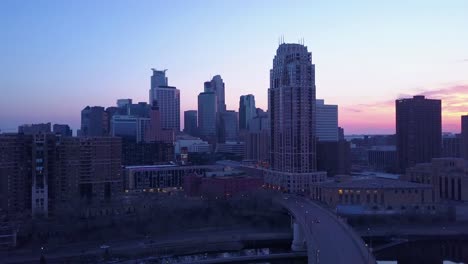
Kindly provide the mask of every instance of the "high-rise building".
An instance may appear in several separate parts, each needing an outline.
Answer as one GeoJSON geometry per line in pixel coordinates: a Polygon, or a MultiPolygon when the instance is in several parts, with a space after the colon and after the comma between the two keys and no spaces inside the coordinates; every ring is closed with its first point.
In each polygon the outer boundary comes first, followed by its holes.
{"type": "Polygon", "coordinates": [[[12,133],[10,134],[0,134],[0,215],[6,215],[10,219],[14,219],[21,214],[27,214],[31,207],[31,166],[32,152],[31,148],[32,142],[32,137],[28,135],[12,133]]]}
{"type": "Polygon", "coordinates": [[[81,111],[81,123],[80,136],[87,137],[100,137],[109,135],[109,122],[108,115],[104,108],[105,107],[95,106],[92,107],[88,106],[81,111]]]}
{"type": "Polygon", "coordinates": [[[286,192],[306,192],[312,182],[322,180],[326,173],[316,173],[315,116],[316,87],[315,86],[315,66],[312,62],[312,54],[308,51],[306,46],[299,44],[288,44],[282,43],[278,48],[273,61],[273,67],[270,71],[269,106],[271,144],[270,145],[270,170],[267,174],[265,180],[269,187],[276,188],[286,192]]]}
{"type": "Polygon", "coordinates": [[[316,136],[318,141],[338,141],[338,105],[328,105],[324,103],[324,100],[320,99],[316,99],[316,136]]]}
{"type": "Polygon", "coordinates": [[[128,115],[113,115],[111,122],[111,135],[113,136],[122,138],[125,141],[138,142],[142,142],[145,138],[145,134],[150,123],[150,118],[142,118],[134,116],[128,115]]]}
{"type": "Polygon", "coordinates": [[[23,134],[30,135],[41,133],[51,133],[51,123],[43,123],[39,124],[28,124],[22,125],[18,127],[18,132],[23,134]]]}
{"type": "Polygon", "coordinates": [[[461,116],[461,150],[460,148],[461,157],[466,160],[468,160],[468,115],[465,115],[461,116]]]}
{"type": "Polygon", "coordinates": [[[53,127],[53,133],[55,134],[59,134],[63,136],[71,137],[72,135],[72,131],[69,125],[63,124],[54,124],[53,127]]]}
{"type": "Polygon", "coordinates": [[[149,103],[153,105],[153,102],[157,101],[161,115],[161,123],[163,129],[172,129],[177,132],[180,131],[180,91],[175,87],[168,85],[168,80],[165,74],[167,70],[161,71],[154,69],[152,69],[153,73],[151,77],[151,87],[149,95],[149,103]]]}
{"type": "Polygon", "coordinates": [[[197,110],[189,110],[184,112],[184,132],[190,135],[195,136],[197,135],[198,121],[197,122],[198,117],[198,113],[197,110]]]}
{"type": "Polygon", "coordinates": [[[399,172],[405,172],[406,169],[420,163],[430,162],[432,158],[440,157],[441,153],[442,130],[441,127],[441,100],[431,99],[427,99],[423,96],[414,96],[413,98],[399,99],[395,100],[396,108],[396,124],[397,152],[398,168],[399,172]]]}
{"type": "Polygon", "coordinates": [[[126,108],[128,104],[129,105],[132,104],[132,99],[118,99],[117,102],[117,107],[122,108],[126,108]]]}
{"type": "Polygon", "coordinates": [[[222,113],[221,112],[221,117],[224,124],[224,128],[225,134],[224,132],[224,137],[226,141],[237,141],[238,139],[239,134],[238,119],[238,113],[233,110],[229,110],[222,113]]]}
{"type": "Polygon", "coordinates": [[[156,101],[151,108],[149,122],[146,128],[144,139],[145,142],[162,142],[166,143],[173,144],[175,139],[174,136],[174,130],[170,129],[163,129],[161,125],[161,117],[159,109],[156,101]]]}
{"type": "Polygon", "coordinates": [[[211,81],[208,81],[204,83],[204,92],[214,92],[216,96],[217,110],[218,112],[222,112],[226,111],[225,96],[225,85],[220,75],[217,75],[213,77],[211,81]]]}
{"type": "Polygon", "coordinates": [[[240,96],[239,107],[239,129],[241,130],[245,130],[249,128],[249,123],[257,114],[255,103],[255,99],[253,95],[249,94],[250,95],[244,95],[240,96]]]}
{"type": "Polygon", "coordinates": [[[213,92],[204,92],[199,94],[198,99],[198,132],[200,136],[205,138],[210,137],[216,137],[216,123],[217,111],[216,94],[213,92]]]}

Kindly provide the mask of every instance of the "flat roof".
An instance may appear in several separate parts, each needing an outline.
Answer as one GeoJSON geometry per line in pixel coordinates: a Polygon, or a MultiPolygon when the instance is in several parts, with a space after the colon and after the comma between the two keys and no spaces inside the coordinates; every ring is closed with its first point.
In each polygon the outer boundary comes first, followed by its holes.
{"type": "Polygon", "coordinates": [[[369,177],[363,177],[359,178],[353,178],[340,182],[330,181],[319,184],[323,187],[328,188],[357,189],[361,188],[378,189],[403,189],[426,188],[432,188],[432,186],[428,184],[424,184],[405,181],[394,179],[381,178],[369,177]]]}

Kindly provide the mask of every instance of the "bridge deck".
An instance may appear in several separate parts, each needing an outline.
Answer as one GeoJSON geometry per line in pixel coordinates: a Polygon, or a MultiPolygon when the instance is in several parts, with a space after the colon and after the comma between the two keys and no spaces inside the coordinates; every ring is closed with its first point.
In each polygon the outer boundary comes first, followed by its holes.
{"type": "Polygon", "coordinates": [[[353,263],[366,263],[376,263],[375,259],[366,246],[363,240],[345,223],[340,220],[332,213],[311,201],[302,197],[288,195],[283,197],[282,203],[290,212],[294,217],[296,221],[302,228],[307,242],[308,264],[327,263],[342,264],[353,263]]]}

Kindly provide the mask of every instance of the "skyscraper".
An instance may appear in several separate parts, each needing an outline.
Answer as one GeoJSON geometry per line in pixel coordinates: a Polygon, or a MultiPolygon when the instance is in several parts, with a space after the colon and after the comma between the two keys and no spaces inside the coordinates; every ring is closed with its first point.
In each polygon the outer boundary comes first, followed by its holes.
{"type": "Polygon", "coordinates": [[[460,153],[462,158],[466,160],[468,160],[468,115],[465,115],[461,116],[461,144],[460,153]]]}
{"type": "Polygon", "coordinates": [[[156,100],[161,114],[162,129],[172,129],[176,131],[176,132],[180,131],[180,91],[175,87],[168,85],[168,79],[165,74],[167,70],[159,71],[152,68],[153,74],[151,77],[151,86],[149,94],[149,104],[152,105],[156,100]]]}
{"type": "Polygon", "coordinates": [[[197,121],[198,117],[198,113],[197,110],[189,110],[184,112],[184,132],[190,135],[195,136],[197,133],[198,122],[197,121]]]}
{"type": "Polygon", "coordinates": [[[316,97],[315,76],[315,66],[312,62],[312,54],[308,51],[306,46],[299,44],[288,44],[282,43],[278,48],[273,61],[273,67],[270,72],[269,106],[271,139],[270,150],[270,166],[271,170],[268,174],[266,180],[269,186],[288,192],[306,192],[313,181],[320,181],[325,175],[321,173],[316,173],[315,118],[315,101],[316,97]]]}
{"type": "Polygon", "coordinates": [[[408,168],[420,163],[430,162],[432,158],[440,157],[441,151],[442,130],[441,127],[441,100],[431,99],[427,99],[423,96],[414,96],[413,98],[399,99],[395,100],[396,108],[396,126],[398,171],[402,173],[408,168]]]}
{"type": "Polygon", "coordinates": [[[338,105],[328,105],[324,103],[324,100],[320,99],[316,99],[316,136],[318,141],[338,141],[338,105]]]}
{"type": "Polygon", "coordinates": [[[208,81],[204,83],[204,91],[207,92],[213,92],[216,94],[217,110],[218,112],[222,112],[226,111],[225,96],[225,85],[220,75],[217,75],[213,77],[211,81],[208,81]]]}
{"type": "Polygon", "coordinates": [[[230,141],[237,141],[239,132],[238,121],[238,114],[236,111],[232,110],[228,110],[221,114],[224,125],[225,135],[224,133],[225,139],[225,140],[230,141]]]}
{"type": "Polygon", "coordinates": [[[108,115],[104,108],[105,107],[95,106],[92,107],[88,106],[81,111],[81,125],[80,136],[89,137],[100,137],[109,135],[109,129],[108,131],[109,124],[108,115]]]}
{"type": "Polygon", "coordinates": [[[255,97],[251,94],[250,93],[249,95],[244,95],[240,96],[239,107],[239,128],[240,130],[244,130],[249,128],[249,121],[255,117],[256,115],[255,97]]]}
{"type": "Polygon", "coordinates": [[[59,134],[63,136],[66,136],[71,137],[72,135],[72,131],[69,126],[70,125],[62,124],[54,124],[53,127],[53,133],[55,134],[59,134]]]}
{"type": "Polygon", "coordinates": [[[205,138],[210,137],[216,137],[216,123],[217,111],[216,94],[213,92],[201,92],[198,97],[198,131],[200,136],[205,138]]]}

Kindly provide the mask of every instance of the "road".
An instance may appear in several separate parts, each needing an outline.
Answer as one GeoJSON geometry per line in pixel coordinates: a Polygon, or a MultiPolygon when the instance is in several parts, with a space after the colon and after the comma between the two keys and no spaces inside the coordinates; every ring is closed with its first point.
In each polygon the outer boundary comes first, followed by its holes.
{"type": "Polygon", "coordinates": [[[376,264],[375,259],[368,249],[364,242],[348,225],[338,218],[332,213],[311,201],[303,197],[289,195],[285,195],[281,202],[290,212],[294,217],[296,221],[302,228],[307,242],[308,264],[329,263],[339,264],[356,263],[369,263],[376,264]]]}

